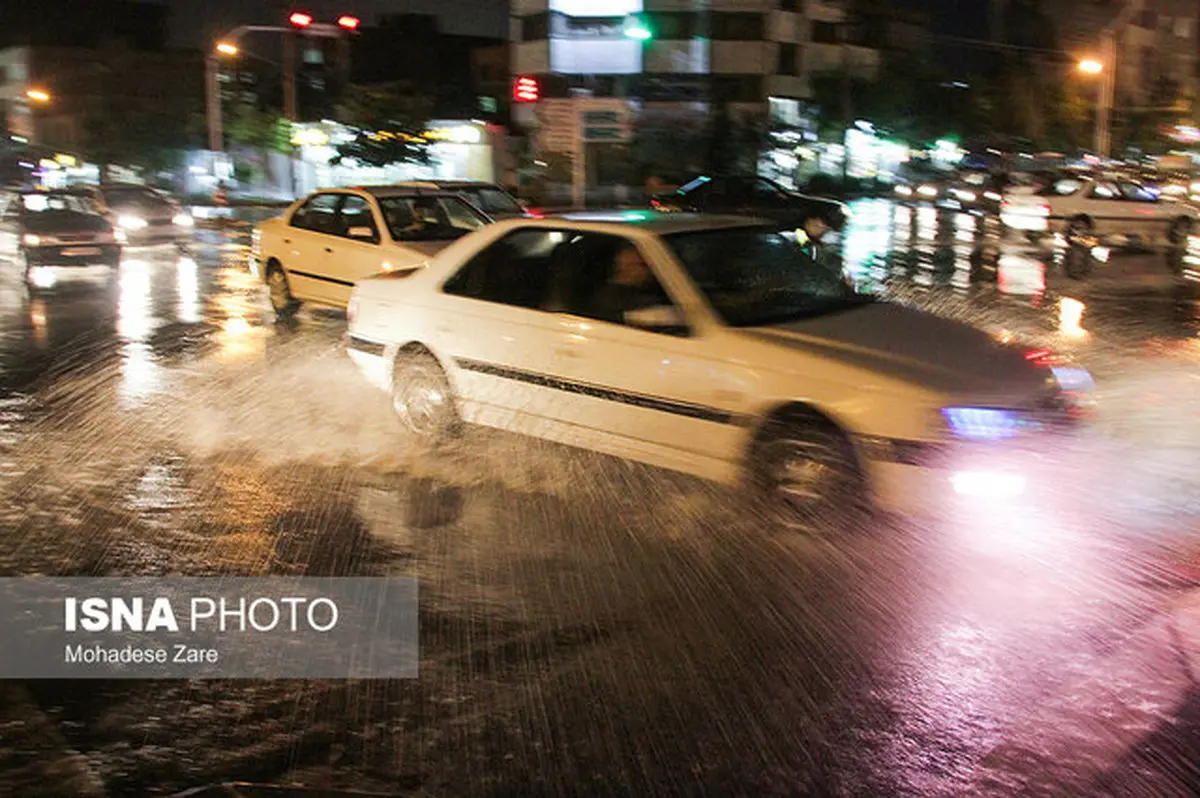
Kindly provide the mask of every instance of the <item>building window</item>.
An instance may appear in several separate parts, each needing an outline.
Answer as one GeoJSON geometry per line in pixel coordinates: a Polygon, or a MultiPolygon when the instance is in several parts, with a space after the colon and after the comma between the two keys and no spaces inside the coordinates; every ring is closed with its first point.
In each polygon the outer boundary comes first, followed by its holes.
{"type": "Polygon", "coordinates": [[[812,22],[811,40],[815,43],[831,44],[839,42],[838,23],[819,21],[812,22]]]}
{"type": "Polygon", "coordinates": [[[788,43],[780,43],[778,47],[777,73],[781,75],[794,75],[798,74],[797,60],[797,45],[788,43]]]}
{"type": "Polygon", "coordinates": [[[549,39],[549,15],[545,13],[540,14],[530,15],[521,18],[521,40],[526,42],[535,41],[543,41],[549,39]]]}
{"type": "Polygon", "coordinates": [[[712,17],[712,39],[717,40],[762,41],[764,34],[763,16],[758,13],[734,12],[713,12],[712,17]]]}

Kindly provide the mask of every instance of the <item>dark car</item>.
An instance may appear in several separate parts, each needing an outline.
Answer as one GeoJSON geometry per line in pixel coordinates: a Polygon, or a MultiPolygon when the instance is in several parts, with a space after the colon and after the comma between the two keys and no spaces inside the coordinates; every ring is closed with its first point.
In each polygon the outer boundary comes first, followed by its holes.
{"type": "Polygon", "coordinates": [[[829,231],[841,232],[849,216],[848,207],[840,201],[800,194],[786,189],[769,179],[755,176],[703,176],[695,179],[673,192],[654,196],[649,204],[657,210],[749,215],[768,219],[796,231],[815,244],[829,231]]]}
{"type": "Polygon", "coordinates": [[[34,291],[51,287],[68,272],[77,274],[91,267],[107,267],[109,277],[115,274],[120,262],[122,236],[94,205],[87,195],[69,190],[29,191],[16,194],[5,217],[7,222],[15,227],[26,285],[34,291]]]}
{"type": "Polygon", "coordinates": [[[482,181],[466,180],[430,180],[428,181],[411,181],[399,183],[401,187],[420,188],[440,191],[453,192],[460,195],[478,209],[482,211],[494,220],[533,216],[519,201],[498,185],[482,181]]]}
{"type": "Polygon", "coordinates": [[[167,195],[150,187],[136,184],[113,183],[96,186],[82,187],[78,190],[89,193],[93,202],[112,224],[126,235],[129,245],[149,245],[173,243],[184,249],[192,240],[194,220],[180,205],[167,195]]]}

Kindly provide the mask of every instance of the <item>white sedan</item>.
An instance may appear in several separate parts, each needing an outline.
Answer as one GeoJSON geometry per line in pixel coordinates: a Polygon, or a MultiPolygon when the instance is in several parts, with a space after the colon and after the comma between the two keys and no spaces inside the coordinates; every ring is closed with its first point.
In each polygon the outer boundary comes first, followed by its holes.
{"type": "Polygon", "coordinates": [[[1185,201],[1163,196],[1155,189],[1130,180],[1086,177],[1064,177],[1040,192],[1024,189],[1007,194],[1001,206],[1001,220],[1008,228],[1035,234],[1063,231],[1069,238],[1097,236],[1144,240],[1163,239],[1173,245],[1182,245],[1191,233],[1200,229],[1200,210],[1185,201]]]}
{"type": "Polygon", "coordinates": [[[321,190],[290,205],[281,216],[262,222],[252,233],[250,271],[267,283],[271,304],[280,317],[291,316],[303,302],[345,308],[355,283],[364,277],[420,264],[463,235],[490,223],[491,219],[454,193],[388,186],[321,190]]]}
{"type": "Polygon", "coordinates": [[[813,264],[789,235],[764,221],[735,217],[631,211],[504,221],[462,238],[422,267],[359,282],[349,308],[348,352],[369,380],[390,394],[395,413],[417,440],[438,441],[463,422],[497,427],[726,482],[745,479],[790,514],[839,512],[870,496],[886,508],[915,511],[958,493],[1013,493],[1024,489],[1026,475],[1010,448],[1072,414],[1067,394],[1090,382],[1086,372],[1052,367],[1041,354],[1005,344],[970,326],[857,293],[840,275],[813,264]]]}

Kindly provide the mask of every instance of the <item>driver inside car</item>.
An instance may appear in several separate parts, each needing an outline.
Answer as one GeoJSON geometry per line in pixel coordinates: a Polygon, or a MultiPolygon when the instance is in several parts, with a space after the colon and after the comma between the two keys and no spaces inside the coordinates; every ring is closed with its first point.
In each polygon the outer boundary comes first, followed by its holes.
{"type": "Polygon", "coordinates": [[[628,311],[666,304],[667,300],[651,269],[634,245],[626,243],[614,255],[608,279],[594,297],[593,314],[595,318],[618,324],[624,323],[625,315],[628,311]]]}

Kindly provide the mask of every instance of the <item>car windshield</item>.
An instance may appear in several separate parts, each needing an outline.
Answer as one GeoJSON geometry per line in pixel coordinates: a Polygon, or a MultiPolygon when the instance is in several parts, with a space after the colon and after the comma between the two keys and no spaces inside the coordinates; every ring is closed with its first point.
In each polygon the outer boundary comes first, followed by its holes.
{"type": "Polygon", "coordinates": [[[664,237],[664,241],[677,257],[693,281],[725,323],[735,327],[761,326],[814,317],[854,308],[874,301],[869,297],[858,293],[839,273],[818,265],[803,252],[799,244],[784,232],[763,226],[671,234],[664,237]]]}
{"type": "Polygon", "coordinates": [[[126,209],[152,209],[159,208],[167,204],[167,200],[160,195],[148,189],[136,188],[109,188],[103,190],[105,202],[113,208],[126,209]]]}
{"type": "Polygon", "coordinates": [[[90,200],[80,194],[56,193],[25,194],[22,199],[22,208],[25,213],[32,214],[63,212],[86,213],[95,213],[95,209],[90,200]]]}
{"type": "Polygon", "coordinates": [[[492,187],[467,188],[461,191],[476,207],[488,214],[522,214],[523,210],[520,206],[509,194],[498,188],[492,187]]]}
{"type": "Polygon", "coordinates": [[[392,238],[397,241],[446,241],[456,239],[487,224],[490,220],[476,210],[467,202],[457,197],[434,197],[395,196],[379,198],[379,203],[392,238]]]}

